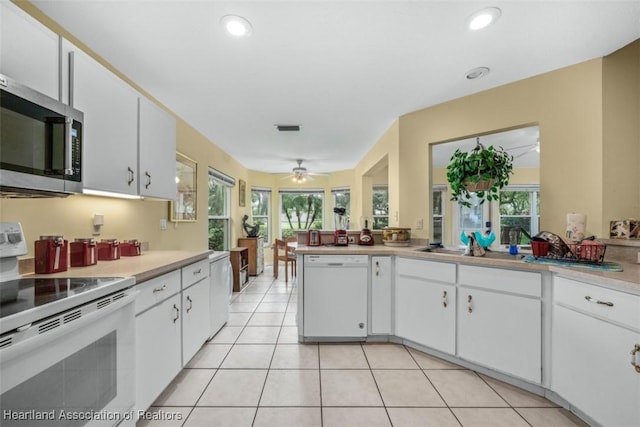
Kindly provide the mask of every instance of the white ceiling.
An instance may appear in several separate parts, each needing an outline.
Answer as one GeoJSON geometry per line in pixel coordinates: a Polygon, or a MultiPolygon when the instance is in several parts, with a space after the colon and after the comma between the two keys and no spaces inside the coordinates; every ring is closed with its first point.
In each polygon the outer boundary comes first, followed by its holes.
{"type": "Polygon", "coordinates": [[[327,172],[353,168],[399,115],[593,58],[605,56],[640,37],[640,0],[626,1],[415,1],[316,1],[94,0],[32,0],[32,3],[249,169],[278,173],[290,172],[299,157],[311,172],[327,172]],[[253,23],[253,35],[243,40],[227,37],[219,22],[222,15],[239,14],[253,23]],[[484,6],[498,6],[503,14],[495,25],[474,33],[465,27],[465,20],[484,6]],[[492,73],[473,82],[464,78],[468,70],[487,65],[492,73]],[[300,124],[300,133],[278,133],[274,124],[300,124]]]}

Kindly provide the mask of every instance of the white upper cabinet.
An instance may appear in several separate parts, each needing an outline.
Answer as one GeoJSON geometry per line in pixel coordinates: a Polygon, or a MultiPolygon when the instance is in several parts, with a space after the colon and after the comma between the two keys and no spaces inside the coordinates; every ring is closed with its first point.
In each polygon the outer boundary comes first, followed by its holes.
{"type": "Polygon", "coordinates": [[[69,92],[68,102],[75,108],[84,112],[83,168],[84,172],[83,181],[86,189],[171,200],[176,194],[175,172],[176,120],[148,99],[143,97],[132,87],[109,70],[69,42],[63,40],[63,72],[68,76],[69,86],[64,86],[69,92]]]}
{"type": "Polygon", "coordinates": [[[70,100],[73,107],[84,112],[83,167],[84,174],[83,179],[85,189],[107,191],[133,195],[138,193],[137,173],[138,143],[138,94],[127,84],[82,51],[75,49],[69,53],[71,80],[70,100]]]}
{"type": "Polygon", "coordinates": [[[59,84],[60,80],[59,67],[59,38],[56,34],[34,19],[11,2],[0,2],[0,73],[4,74],[27,86],[55,99],[59,99],[60,95],[59,84]]]}
{"type": "Polygon", "coordinates": [[[141,196],[165,199],[174,199],[176,192],[175,173],[176,161],[175,157],[176,141],[176,122],[172,116],[147,99],[140,96],[139,101],[139,148],[138,171],[138,189],[141,196]]]}

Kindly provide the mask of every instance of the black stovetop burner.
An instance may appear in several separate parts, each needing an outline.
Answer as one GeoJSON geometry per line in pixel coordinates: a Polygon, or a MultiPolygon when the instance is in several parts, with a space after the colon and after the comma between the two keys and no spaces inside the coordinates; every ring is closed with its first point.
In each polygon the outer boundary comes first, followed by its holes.
{"type": "Polygon", "coordinates": [[[93,278],[89,277],[71,278],[20,278],[0,283],[0,335],[16,327],[71,308],[76,305],[84,303],[103,296],[110,292],[114,292],[132,285],[134,283],[133,279],[126,279],[119,277],[105,277],[93,278]]]}
{"type": "Polygon", "coordinates": [[[114,278],[22,278],[1,283],[0,286],[0,318],[8,316],[52,302],[56,301],[84,292],[94,289],[105,283],[114,280],[114,278]]]}

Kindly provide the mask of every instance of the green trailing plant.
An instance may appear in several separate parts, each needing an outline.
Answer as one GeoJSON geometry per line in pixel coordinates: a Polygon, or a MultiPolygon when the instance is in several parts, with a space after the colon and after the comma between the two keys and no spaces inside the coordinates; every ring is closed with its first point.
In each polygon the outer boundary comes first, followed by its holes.
{"type": "Polygon", "coordinates": [[[457,149],[450,159],[450,163],[447,167],[447,179],[451,187],[451,200],[467,207],[471,207],[470,200],[474,192],[481,204],[486,200],[499,200],[499,190],[508,185],[509,175],[513,173],[513,157],[501,147],[497,148],[490,146],[485,148],[477,139],[477,146],[468,153],[457,149]]]}

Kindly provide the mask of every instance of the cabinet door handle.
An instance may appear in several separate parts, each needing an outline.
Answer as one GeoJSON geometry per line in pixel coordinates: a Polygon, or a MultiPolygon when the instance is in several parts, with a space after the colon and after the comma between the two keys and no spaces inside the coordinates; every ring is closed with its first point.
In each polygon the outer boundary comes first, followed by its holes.
{"type": "Polygon", "coordinates": [[[468,312],[471,313],[473,312],[472,301],[472,296],[470,295],[468,295],[468,312]]]}
{"type": "Polygon", "coordinates": [[[187,296],[187,298],[186,298],[189,303],[189,306],[186,310],[188,314],[192,308],[193,304],[193,302],[191,298],[189,297],[191,296],[187,296]]]}
{"type": "Polygon", "coordinates": [[[585,296],[585,299],[590,302],[593,302],[597,304],[604,305],[611,307],[615,306],[614,305],[612,302],[596,300],[593,300],[593,298],[589,296],[585,296]]]}
{"type": "Polygon", "coordinates": [[[379,261],[376,261],[376,276],[379,276],[380,274],[380,270],[379,261]]]}
{"type": "Polygon", "coordinates": [[[144,187],[148,189],[151,184],[151,175],[146,171],[145,170],[145,175],[147,178],[147,182],[144,187]]]}
{"type": "Polygon", "coordinates": [[[131,185],[134,181],[134,172],[132,168],[131,167],[127,167],[129,176],[127,182],[128,186],[132,186],[131,185]]]}
{"type": "Polygon", "coordinates": [[[179,317],[180,311],[179,309],[174,303],[173,308],[175,311],[176,316],[172,319],[174,324],[177,320],[178,320],[180,316],[179,317]]]}
{"type": "Polygon", "coordinates": [[[631,352],[631,365],[634,366],[636,372],[640,374],[640,360],[638,360],[640,353],[640,344],[635,344],[635,345],[631,352]]]}
{"type": "Polygon", "coordinates": [[[158,292],[161,292],[167,289],[167,285],[166,284],[161,287],[155,288],[154,287],[153,292],[154,294],[158,292]]]}
{"type": "Polygon", "coordinates": [[[443,306],[446,308],[448,304],[447,295],[447,290],[443,291],[443,297],[442,295],[443,301],[443,306]]]}

